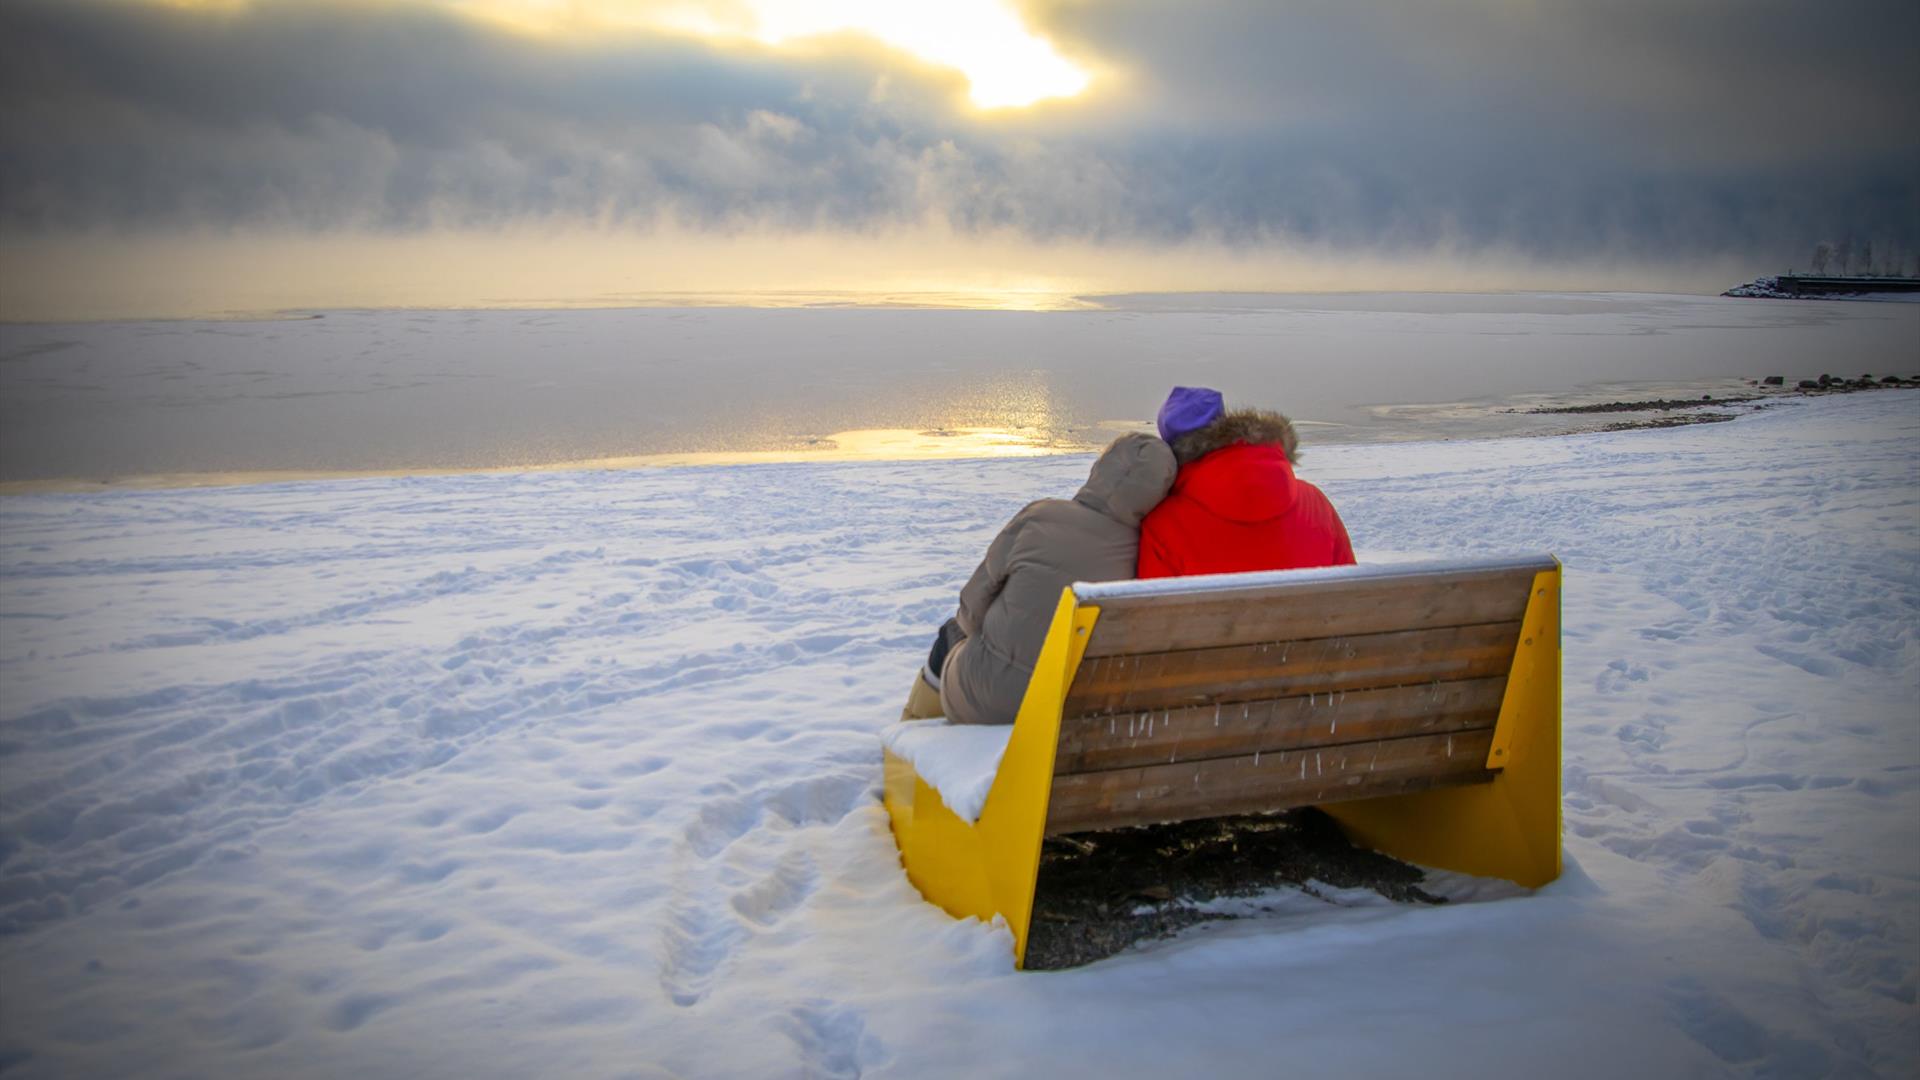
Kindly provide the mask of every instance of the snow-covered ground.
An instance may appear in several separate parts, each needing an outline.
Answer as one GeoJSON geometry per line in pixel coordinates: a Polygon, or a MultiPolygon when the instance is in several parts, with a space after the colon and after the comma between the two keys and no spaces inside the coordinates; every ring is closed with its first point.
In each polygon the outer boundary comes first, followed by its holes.
{"type": "Polygon", "coordinates": [[[1730,424],[1555,439],[1310,448],[1304,472],[1327,488],[1363,550],[1389,554],[1554,551],[1566,561],[1566,878],[1534,895],[1450,881],[1459,903],[1432,909],[1288,892],[1244,907],[1262,917],[1212,924],[1074,972],[1014,973],[1005,930],[941,915],[903,880],[880,806],[877,731],[894,718],[922,648],[995,528],[1026,499],[1072,490],[1087,459],[832,464],[421,478],[9,498],[0,502],[0,1060],[8,1076],[1464,1075],[1913,1075],[1920,1043],[1920,396],[1904,390],[1785,402],[1730,424]]]}

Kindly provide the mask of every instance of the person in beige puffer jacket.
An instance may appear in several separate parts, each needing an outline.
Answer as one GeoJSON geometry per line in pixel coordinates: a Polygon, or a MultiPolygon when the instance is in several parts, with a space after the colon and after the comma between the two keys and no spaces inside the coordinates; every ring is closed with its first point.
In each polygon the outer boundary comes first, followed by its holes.
{"type": "Polygon", "coordinates": [[[1178,466],[1170,447],[1158,437],[1132,433],[1113,442],[1094,463],[1088,481],[1071,500],[1047,499],[1028,504],[1005,525],[960,593],[958,614],[943,626],[902,716],[908,719],[943,715],[953,723],[1008,724],[1015,718],[1064,587],[1076,581],[1109,581],[1134,577],[1141,521],[1170,490],[1178,466]]]}

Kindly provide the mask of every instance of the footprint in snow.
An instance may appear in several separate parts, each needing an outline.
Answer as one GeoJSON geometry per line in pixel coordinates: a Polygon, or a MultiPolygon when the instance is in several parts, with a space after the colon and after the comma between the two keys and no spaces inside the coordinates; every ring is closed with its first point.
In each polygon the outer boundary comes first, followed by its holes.
{"type": "Polygon", "coordinates": [[[326,1024],[328,1028],[336,1032],[348,1032],[358,1028],[374,1015],[394,1005],[394,999],[388,996],[375,994],[354,994],[341,999],[328,1013],[326,1024]]]}
{"type": "Polygon", "coordinates": [[[662,988],[675,1005],[685,1008],[700,1004],[712,990],[718,971],[739,944],[748,937],[748,930],[729,915],[703,902],[693,892],[680,896],[669,909],[660,962],[660,981],[662,988]]]}
{"type": "MultiPolygon", "coordinates": [[[[660,770],[671,764],[671,759],[663,756],[654,755],[613,767],[612,774],[622,778],[630,778],[647,775],[660,770]]],[[[587,786],[584,782],[580,786],[587,786]]]]}
{"type": "Polygon", "coordinates": [[[702,859],[710,859],[718,855],[755,825],[761,819],[762,809],[759,800],[744,796],[711,801],[702,806],[695,819],[686,829],[685,841],[702,859]]]}
{"type": "Polygon", "coordinates": [[[733,910],[743,918],[764,929],[776,926],[801,906],[818,889],[819,875],[812,857],[806,851],[794,850],[784,856],[772,874],[733,896],[730,902],[733,910]]]}
{"type": "Polygon", "coordinates": [[[855,1008],[817,999],[797,1005],[780,1021],[780,1027],[796,1045],[806,1066],[805,1075],[853,1080],[861,1076],[866,1068],[885,1063],[886,1053],[879,1040],[867,1034],[863,1015],[855,1008]]]}
{"type": "Polygon", "coordinates": [[[1615,659],[1596,677],[1595,685],[1596,692],[1603,694],[1619,693],[1627,690],[1635,683],[1645,683],[1650,677],[1649,669],[1622,659],[1615,659]]]}
{"type": "Polygon", "coordinates": [[[509,805],[492,809],[472,816],[462,822],[462,829],[473,834],[484,834],[494,832],[526,810],[525,806],[509,805]]]}
{"type": "Polygon", "coordinates": [[[870,769],[855,773],[846,773],[812,778],[791,784],[775,792],[766,799],[766,806],[792,825],[830,824],[841,820],[875,793],[870,769]]]}

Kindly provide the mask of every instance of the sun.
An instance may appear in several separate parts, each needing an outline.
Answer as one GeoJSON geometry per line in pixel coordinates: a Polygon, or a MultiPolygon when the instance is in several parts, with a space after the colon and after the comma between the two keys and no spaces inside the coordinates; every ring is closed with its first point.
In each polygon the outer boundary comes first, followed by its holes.
{"type": "Polygon", "coordinates": [[[771,45],[821,34],[848,31],[862,32],[930,62],[957,69],[969,80],[972,102],[983,108],[1023,107],[1045,99],[1075,96],[1087,87],[1090,76],[1061,57],[1047,40],[1034,36],[1003,0],[947,0],[943,3],[909,2],[902,0],[747,0],[758,17],[757,37],[771,45]]]}
{"type": "Polygon", "coordinates": [[[775,47],[823,35],[848,32],[861,33],[934,64],[957,69],[969,82],[971,101],[983,110],[1023,107],[1043,100],[1076,96],[1089,85],[1090,75],[1058,54],[1050,42],[1033,34],[1006,0],[438,0],[442,5],[528,31],[588,31],[610,27],[663,29],[713,38],[747,38],[775,47]]]}

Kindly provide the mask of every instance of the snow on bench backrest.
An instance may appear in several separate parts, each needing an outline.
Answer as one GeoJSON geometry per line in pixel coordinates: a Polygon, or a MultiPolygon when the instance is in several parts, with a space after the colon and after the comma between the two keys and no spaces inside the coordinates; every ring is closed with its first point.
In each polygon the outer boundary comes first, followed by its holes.
{"type": "Polygon", "coordinates": [[[1063,710],[1047,829],[1051,833],[1264,810],[1413,791],[1437,784],[1482,781],[1507,678],[1536,574],[1558,567],[1550,556],[1421,562],[1074,585],[1075,600],[1101,609],[1063,710]]]}

